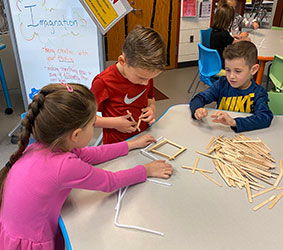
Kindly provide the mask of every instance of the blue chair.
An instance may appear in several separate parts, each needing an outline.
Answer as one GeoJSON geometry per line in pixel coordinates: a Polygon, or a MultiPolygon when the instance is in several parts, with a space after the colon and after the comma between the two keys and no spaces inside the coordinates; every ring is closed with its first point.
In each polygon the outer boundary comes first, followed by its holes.
{"type": "MultiPolygon", "coordinates": [[[[0,78],[2,86],[4,93],[5,98],[7,106],[6,110],[5,111],[6,114],[12,114],[13,112],[13,111],[9,95],[8,90],[4,73],[2,63],[0,58],[0,78]]],[[[0,50],[7,48],[5,44],[0,44],[0,50]]]]}
{"type": "Polygon", "coordinates": [[[69,238],[66,228],[61,216],[59,218],[59,225],[61,229],[65,242],[65,247],[66,245],[67,250],[72,250],[71,244],[69,238]]]}
{"type": "Polygon", "coordinates": [[[221,71],[222,67],[221,60],[217,50],[208,48],[199,43],[198,45],[199,53],[199,58],[198,62],[199,70],[199,76],[200,78],[196,85],[191,97],[192,98],[195,94],[200,82],[201,81],[206,84],[210,86],[214,83],[215,79],[216,78],[212,78],[221,71]]]}
{"type": "MultiPolygon", "coordinates": [[[[207,28],[209,29],[201,30],[200,31],[200,36],[201,44],[206,47],[209,48],[210,48],[210,38],[212,30],[212,28],[207,28]]],[[[196,79],[199,74],[199,72],[198,70],[192,82],[191,83],[191,84],[188,89],[188,91],[189,93],[192,87],[195,82],[196,79]]]]}
{"type": "Polygon", "coordinates": [[[207,28],[209,29],[201,30],[200,29],[200,33],[201,43],[202,45],[208,48],[210,48],[210,38],[212,30],[212,28],[207,28]]]}

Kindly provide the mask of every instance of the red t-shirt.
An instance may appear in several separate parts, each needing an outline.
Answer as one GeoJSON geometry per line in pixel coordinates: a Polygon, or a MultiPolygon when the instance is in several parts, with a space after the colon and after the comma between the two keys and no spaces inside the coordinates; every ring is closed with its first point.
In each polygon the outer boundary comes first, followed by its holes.
{"type": "MultiPolygon", "coordinates": [[[[102,117],[116,117],[126,115],[128,110],[131,112],[136,122],[141,114],[141,109],[148,106],[148,99],[152,99],[154,97],[153,90],[153,80],[150,78],[148,85],[134,84],[127,79],[123,77],[114,64],[109,67],[95,77],[92,83],[91,91],[95,95],[98,106],[98,111],[102,112],[102,117]]],[[[115,129],[103,128],[103,143],[105,144],[123,141],[139,133],[137,130],[133,133],[123,133],[115,129]]],[[[142,121],[140,125],[141,132],[148,128],[148,124],[142,121]]]]}

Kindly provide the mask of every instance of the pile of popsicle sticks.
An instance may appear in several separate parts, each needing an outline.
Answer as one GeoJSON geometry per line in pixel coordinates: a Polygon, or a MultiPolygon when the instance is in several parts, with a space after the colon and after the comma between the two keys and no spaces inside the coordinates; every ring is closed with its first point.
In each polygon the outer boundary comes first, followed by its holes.
{"type": "MultiPolygon", "coordinates": [[[[249,201],[252,202],[254,198],[273,190],[282,190],[283,188],[278,186],[283,175],[282,161],[280,159],[280,173],[278,174],[274,172],[275,164],[274,166],[275,161],[271,155],[271,150],[262,140],[258,138],[254,140],[242,134],[240,136],[236,135],[232,138],[227,138],[220,136],[212,139],[206,148],[209,152],[205,153],[197,151],[200,154],[212,158],[215,166],[215,168],[226,184],[230,187],[239,187],[240,189],[245,188],[247,192],[249,201]],[[257,181],[260,180],[272,186],[273,187],[267,189],[257,181]],[[252,194],[251,189],[259,192],[253,195],[252,194]],[[277,179],[274,184],[270,181],[273,179],[277,179]],[[265,189],[261,191],[259,191],[260,189],[265,189]]],[[[268,206],[271,208],[276,204],[283,195],[283,191],[278,194],[272,196],[267,200],[254,207],[255,211],[271,201],[273,202],[268,206]]],[[[213,179],[216,184],[218,183],[213,179]]],[[[187,168],[189,167],[183,166],[183,167],[187,168]]],[[[193,168],[197,170],[195,166],[193,168]]]]}

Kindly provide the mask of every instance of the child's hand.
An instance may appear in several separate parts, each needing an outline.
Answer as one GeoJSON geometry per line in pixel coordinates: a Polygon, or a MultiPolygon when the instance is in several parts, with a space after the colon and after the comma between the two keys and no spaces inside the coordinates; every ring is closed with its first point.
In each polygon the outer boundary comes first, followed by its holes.
{"type": "Polygon", "coordinates": [[[240,39],[244,39],[248,38],[249,35],[248,32],[241,32],[240,37],[240,39]]]}
{"type": "Polygon", "coordinates": [[[215,113],[211,115],[211,118],[213,118],[212,122],[218,123],[222,123],[222,124],[234,127],[236,127],[236,121],[226,112],[220,111],[216,111],[215,113]]]}
{"type": "Polygon", "coordinates": [[[241,35],[233,34],[235,35],[232,35],[233,38],[238,40],[242,38],[241,35]]]}
{"type": "Polygon", "coordinates": [[[206,109],[204,108],[200,108],[196,109],[196,110],[194,114],[195,118],[198,120],[200,120],[208,115],[208,113],[206,109]]]}
{"type": "Polygon", "coordinates": [[[144,135],[137,138],[133,140],[127,141],[129,150],[131,150],[137,148],[141,148],[145,147],[151,143],[154,142],[156,142],[156,140],[152,135],[146,134],[148,135],[144,135]]]}
{"type": "Polygon", "coordinates": [[[259,23],[258,22],[254,22],[252,23],[254,30],[255,30],[259,28],[259,23]]]}
{"type": "Polygon", "coordinates": [[[155,116],[153,109],[149,106],[147,107],[142,109],[142,115],[141,113],[140,117],[142,120],[142,121],[146,122],[150,125],[154,123],[156,121],[155,116]]]}
{"type": "Polygon", "coordinates": [[[153,161],[147,164],[144,164],[145,167],[147,172],[147,176],[150,177],[164,178],[167,179],[172,175],[173,171],[173,169],[171,165],[165,162],[165,160],[155,160],[157,161],[153,161]]]}
{"type": "Polygon", "coordinates": [[[136,125],[137,123],[129,119],[131,116],[131,114],[128,114],[123,116],[117,117],[115,117],[115,126],[114,124],[115,129],[123,133],[131,133],[136,131],[136,125]]]}

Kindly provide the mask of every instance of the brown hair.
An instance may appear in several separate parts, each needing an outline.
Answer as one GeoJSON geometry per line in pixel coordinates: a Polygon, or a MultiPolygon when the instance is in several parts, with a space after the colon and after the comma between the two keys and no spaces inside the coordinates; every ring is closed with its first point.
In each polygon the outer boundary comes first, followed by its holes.
{"type": "Polygon", "coordinates": [[[257,64],[257,60],[258,54],[256,46],[251,42],[249,41],[239,41],[239,42],[229,45],[225,48],[223,53],[223,57],[226,61],[226,59],[231,60],[237,58],[243,58],[248,66],[251,68],[253,65],[257,64]]]}
{"type": "Polygon", "coordinates": [[[141,26],[137,26],[136,28],[129,33],[124,42],[123,46],[122,51],[126,59],[127,64],[132,67],[138,67],[149,70],[164,70],[166,61],[165,46],[164,42],[161,36],[158,32],[151,28],[146,28],[141,26]]]}
{"type": "Polygon", "coordinates": [[[65,152],[64,143],[67,135],[78,128],[82,128],[87,125],[94,116],[96,112],[96,103],[95,98],[88,88],[80,84],[69,84],[67,85],[73,89],[73,92],[69,92],[66,84],[49,84],[41,89],[39,93],[35,96],[29,106],[25,116],[22,122],[23,127],[18,144],[18,149],[10,157],[9,161],[4,168],[0,171],[0,206],[1,206],[4,183],[10,169],[13,165],[21,156],[28,145],[31,133],[36,140],[37,141],[43,143],[53,150],[60,148],[65,152]]]}
{"type": "Polygon", "coordinates": [[[222,7],[217,8],[217,10],[213,18],[213,21],[212,28],[221,31],[230,29],[231,26],[234,18],[235,14],[234,8],[232,7],[227,4],[224,4],[220,6],[222,7]]]}

